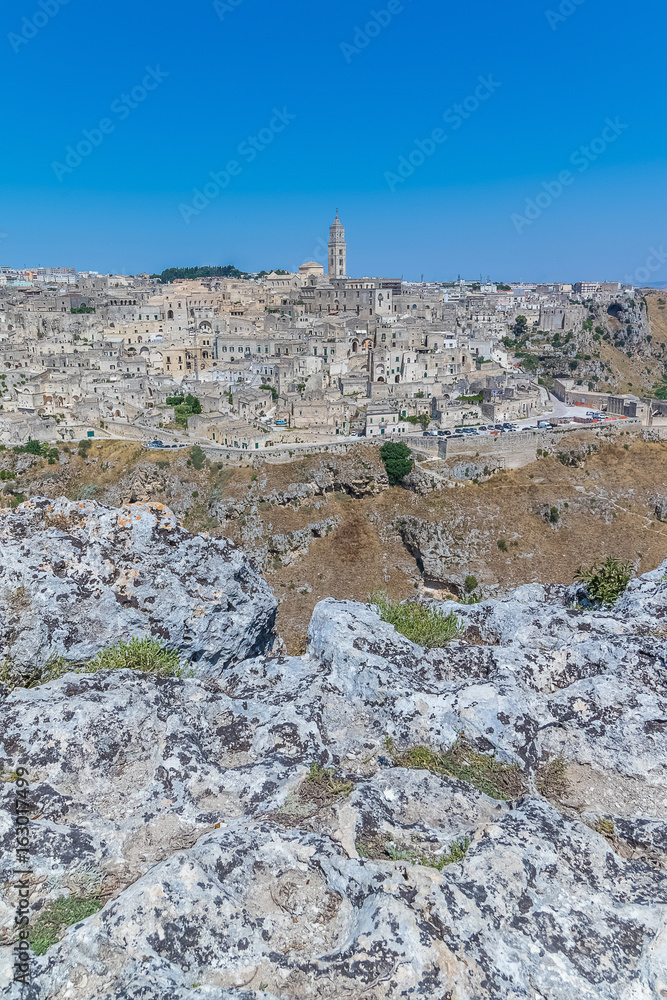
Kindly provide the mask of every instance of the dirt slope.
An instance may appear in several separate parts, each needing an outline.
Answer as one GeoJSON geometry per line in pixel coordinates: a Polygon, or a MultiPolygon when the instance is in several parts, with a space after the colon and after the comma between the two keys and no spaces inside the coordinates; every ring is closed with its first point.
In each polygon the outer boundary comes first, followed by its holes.
{"type": "Polygon", "coordinates": [[[228,535],[256,558],[280,600],[279,627],[290,652],[304,649],[306,627],[315,604],[324,597],[363,599],[379,586],[400,599],[416,593],[424,586],[417,558],[404,544],[400,522],[408,523],[426,547],[437,536],[437,566],[441,581],[459,583],[466,574],[474,574],[485,594],[494,595],[531,581],[570,583],[577,568],[609,555],[631,560],[641,573],[656,566],[667,556],[667,525],[655,520],[655,499],[667,495],[667,445],[639,442],[628,437],[627,444],[608,444],[577,467],[564,466],[552,456],[515,472],[504,473],[484,484],[437,490],[422,498],[401,488],[383,488],[377,450],[363,446],[350,459],[313,457],[294,464],[240,469],[207,465],[197,472],[185,453],[146,453],[131,445],[109,442],[93,447],[87,463],[74,452],[62,456],[62,464],[49,465],[45,460],[0,452],[0,467],[16,470],[17,480],[2,484],[20,494],[90,498],[114,505],[129,501],[158,500],[172,507],[190,530],[228,535]],[[356,497],[336,489],[315,496],[307,494],[325,473],[344,478],[355,464],[375,493],[356,497]],[[559,515],[555,524],[548,519],[553,507],[559,515]],[[507,552],[497,546],[504,539],[507,552]]]}

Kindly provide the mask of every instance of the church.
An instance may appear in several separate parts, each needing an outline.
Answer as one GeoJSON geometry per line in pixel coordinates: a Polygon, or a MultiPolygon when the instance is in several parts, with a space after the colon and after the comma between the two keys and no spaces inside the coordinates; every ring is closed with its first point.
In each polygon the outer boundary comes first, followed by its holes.
{"type": "Polygon", "coordinates": [[[309,314],[357,317],[366,320],[371,320],[391,317],[394,312],[393,295],[400,295],[401,279],[365,278],[356,279],[347,277],[347,245],[345,231],[337,209],[334,221],[330,228],[328,248],[328,271],[325,277],[323,267],[313,262],[306,263],[299,269],[305,280],[301,293],[305,306],[305,312],[309,314]]]}

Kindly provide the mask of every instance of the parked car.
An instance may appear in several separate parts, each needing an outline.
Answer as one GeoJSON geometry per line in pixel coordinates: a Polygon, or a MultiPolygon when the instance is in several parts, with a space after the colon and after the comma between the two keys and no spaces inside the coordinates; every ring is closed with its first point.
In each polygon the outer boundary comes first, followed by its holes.
{"type": "Polygon", "coordinates": [[[161,448],[164,446],[162,441],[160,440],[154,440],[156,441],[149,442],[147,446],[148,448],[155,449],[161,448]]]}

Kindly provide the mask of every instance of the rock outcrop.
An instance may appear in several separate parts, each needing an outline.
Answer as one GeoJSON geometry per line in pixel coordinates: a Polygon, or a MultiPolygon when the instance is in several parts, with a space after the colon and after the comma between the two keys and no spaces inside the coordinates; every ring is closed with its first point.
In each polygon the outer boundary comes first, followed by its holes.
{"type": "Polygon", "coordinates": [[[50,500],[38,497],[14,509],[0,512],[0,662],[6,661],[18,676],[30,675],[56,657],[75,662],[87,660],[111,643],[149,634],[158,636],[201,670],[227,665],[270,648],[277,604],[268,587],[242,553],[230,541],[189,534],[180,525],[171,511],[159,504],[136,504],[114,509],[89,501],[50,500]]]}
{"type": "MultiPolygon", "coordinates": [[[[315,607],[305,656],[289,658],[269,653],[249,657],[251,639],[236,655],[208,656],[209,672],[185,679],[155,678],[127,671],[69,675],[34,689],[14,691],[4,699],[0,737],[3,773],[1,957],[8,979],[16,887],[12,814],[15,768],[26,767],[30,776],[32,912],[35,917],[60,896],[94,894],[105,904],[32,962],[32,983],[19,996],[35,1000],[207,997],[211,1000],[444,1000],[654,1000],[667,994],[667,563],[631,584],[612,610],[570,608],[565,588],[522,587],[509,598],[470,606],[438,605],[460,617],[461,636],[443,649],[424,650],[399,634],[365,605],[325,600],[315,607]]],[[[125,531],[154,535],[167,512],[144,511],[157,525],[135,530],[112,521],[132,517],[132,509],[112,515],[91,504],[82,507],[79,558],[100,572],[100,550],[114,563],[129,549],[125,531]]],[[[35,535],[43,509],[38,501],[13,513],[25,546],[52,559],[51,527],[35,535]]],[[[179,544],[159,557],[164,569],[190,541],[173,525],[179,544]]],[[[85,598],[78,624],[89,632],[96,621],[85,598]]],[[[270,619],[268,600],[257,583],[253,600],[270,619]]],[[[56,621],[61,604],[54,593],[50,612],[56,621]]],[[[209,542],[201,538],[200,566],[209,542]]]]}

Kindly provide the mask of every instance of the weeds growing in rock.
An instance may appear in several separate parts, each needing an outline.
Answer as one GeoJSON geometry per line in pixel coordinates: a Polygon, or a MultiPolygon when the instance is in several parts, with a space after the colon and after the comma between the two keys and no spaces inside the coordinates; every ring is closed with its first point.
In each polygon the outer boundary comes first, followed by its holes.
{"type": "Polygon", "coordinates": [[[128,669],[159,676],[183,677],[186,671],[182,665],[178,652],[169,648],[157,639],[152,637],[145,637],[141,639],[134,638],[126,642],[121,641],[99,652],[96,657],[85,666],[84,671],[92,673],[107,669],[113,670],[128,669]]]}
{"type": "Polygon", "coordinates": [[[283,826],[302,828],[321,810],[332,806],[338,799],[348,796],[353,790],[354,786],[352,782],[338,778],[333,768],[325,768],[317,762],[313,762],[305,779],[295,791],[289,793],[282,806],[268,816],[283,826]]]}
{"type": "Polygon", "coordinates": [[[567,782],[566,777],[567,765],[564,757],[560,756],[546,761],[538,768],[536,776],[536,787],[539,793],[549,799],[559,799],[564,795],[567,789],[567,782]]]}
{"type": "Polygon", "coordinates": [[[595,831],[608,838],[615,836],[615,827],[612,820],[604,819],[599,819],[594,826],[595,831]]]}
{"type": "Polygon", "coordinates": [[[458,841],[452,843],[448,854],[441,856],[426,856],[421,859],[421,864],[424,866],[434,868],[441,872],[447,865],[461,862],[467,853],[470,843],[469,837],[466,837],[458,841]]]}
{"type": "Polygon", "coordinates": [[[461,634],[460,622],[453,613],[447,614],[438,608],[414,602],[401,603],[391,600],[385,592],[376,591],[369,596],[369,602],[379,615],[382,620],[394,626],[397,631],[413,642],[426,648],[441,648],[461,634]]]}
{"type": "Polygon", "coordinates": [[[190,666],[182,662],[177,651],[169,648],[159,640],[152,637],[143,637],[119,642],[102,650],[90,661],[69,661],[64,657],[51,656],[44,665],[28,673],[18,670],[8,658],[0,666],[0,682],[11,691],[21,688],[29,689],[41,686],[70,672],[80,674],[95,673],[101,670],[112,670],[127,669],[158,676],[185,678],[193,675],[190,666]]]}
{"type": "Polygon", "coordinates": [[[629,562],[622,562],[614,557],[609,557],[600,564],[596,563],[590,568],[579,567],[575,573],[575,579],[586,584],[590,599],[605,605],[612,605],[626,589],[633,573],[633,565],[629,562]]]}
{"type": "Polygon", "coordinates": [[[92,898],[84,899],[67,897],[58,899],[46,905],[37,918],[30,932],[30,942],[33,952],[37,955],[42,955],[61,938],[66,928],[83,920],[101,909],[104,904],[99,898],[92,898]]]}
{"type": "Polygon", "coordinates": [[[334,768],[326,768],[315,762],[311,764],[308,776],[308,781],[324,790],[333,796],[349,795],[353,789],[353,783],[349,781],[341,781],[336,779],[334,768]]]}
{"type": "Polygon", "coordinates": [[[525,790],[524,779],[518,765],[507,764],[497,759],[495,754],[482,753],[471,746],[462,733],[446,751],[438,751],[425,746],[418,746],[398,751],[389,737],[385,744],[395,766],[427,770],[440,775],[452,777],[470,784],[491,798],[502,800],[510,800],[519,797],[525,790]]]}
{"type": "MultiPolygon", "coordinates": [[[[415,845],[411,847],[400,847],[391,841],[383,842],[377,838],[360,840],[354,845],[360,858],[372,860],[390,860],[396,862],[405,862],[442,871],[448,865],[461,862],[466,856],[470,843],[469,837],[465,837],[452,843],[449,850],[446,854],[436,854],[424,851],[423,845],[415,845]]],[[[417,836],[412,840],[419,840],[417,836]]]]}

